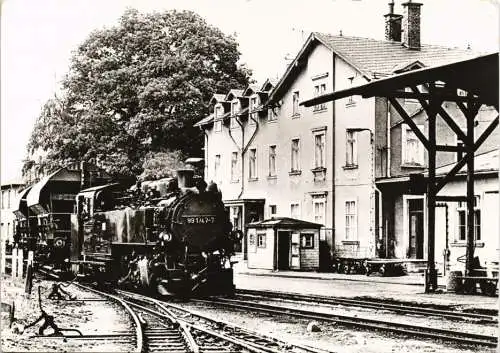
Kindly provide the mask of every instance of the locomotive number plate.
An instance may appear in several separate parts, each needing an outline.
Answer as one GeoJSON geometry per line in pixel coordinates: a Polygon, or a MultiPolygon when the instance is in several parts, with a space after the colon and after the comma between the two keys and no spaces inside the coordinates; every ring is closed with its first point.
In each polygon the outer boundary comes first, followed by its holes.
{"type": "Polygon", "coordinates": [[[187,224],[215,224],[216,222],[216,216],[210,215],[194,215],[192,216],[185,216],[183,217],[185,220],[187,224]]]}

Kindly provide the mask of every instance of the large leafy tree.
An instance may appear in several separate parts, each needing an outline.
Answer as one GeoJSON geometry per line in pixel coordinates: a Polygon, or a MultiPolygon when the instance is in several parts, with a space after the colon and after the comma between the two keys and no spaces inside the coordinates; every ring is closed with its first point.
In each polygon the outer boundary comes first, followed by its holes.
{"type": "MultiPolygon", "coordinates": [[[[193,127],[193,123],[208,114],[208,102],[213,93],[226,91],[230,88],[240,88],[249,83],[250,71],[238,63],[240,54],[236,40],[207,23],[195,13],[187,11],[169,11],[161,13],[142,14],[135,10],[130,9],[125,12],[116,26],[94,31],[78,48],[73,54],[68,74],[63,81],[63,97],[51,99],[45,104],[34,128],[28,147],[30,153],[38,149],[46,150],[45,163],[50,167],[80,160],[96,162],[112,173],[131,174],[138,175],[144,170],[143,165],[154,158],[154,152],[180,151],[175,156],[200,156],[202,140],[200,130],[193,127]]],[[[28,160],[24,169],[29,169],[33,163],[28,160]]]]}

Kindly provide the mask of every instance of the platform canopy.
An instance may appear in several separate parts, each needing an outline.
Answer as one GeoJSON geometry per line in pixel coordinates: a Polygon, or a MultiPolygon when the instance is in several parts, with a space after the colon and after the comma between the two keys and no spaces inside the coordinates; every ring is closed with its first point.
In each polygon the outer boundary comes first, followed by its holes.
{"type": "MultiPolygon", "coordinates": [[[[499,71],[498,52],[444,65],[414,70],[369,82],[363,85],[323,95],[300,103],[307,107],[355,95],[360,95],[365,98],[376,97],[385,97],[425,147],[428,153],[427,196],[427,209],[428,265],[426,273],[425,288],[426,292],[435,291],[437,287],[437,272],[435,268],[435,255],[434,251],[435,235],[435,209],[437,201],[467,202],[467,225],[466,276],[470,279],[474,277],[474,172],[474,154],[499,124],[499,116],[492,120],[484,131],[476,139],[475,132],[476,118],[482,105],[494,107],[498,114],[499,102],[499,71]],[[467,171],[466,184],[466,196],[451,196],[439,195],[439,191],[465,166],[467,171]],[[428,125],[427,134],[420,130],[406,110],[400,99],[413,99],[418,101],[428,117],[428,125]],[[436,179],[436,152],[449,152],[462,154],[461,159],[454,164],[443,179],[436,179]],[[457,146],[441,145],[437,142],[436,119],[439,117],[444,120],[456,136],[457,146]],[[467,125],[464,132],[453,116],[446,111],[445,102],[454,102],[463,114],[467,125]]],[[[474,289],[476,284],[471,280],[465,286],[474,289]]]]}
{"type": "MultiPolygon", "coordinates": [[[[499,71],[498,52],[474,58],[445,65],[419,69],[380,79],[358,86],[322,95],[299,103],[307,107],[355,95],[360,95],[365,98],[394,96],[394,90],[420,85],[424,83],[442,81],[449,87],[463,90],[471,94],[483,104],[493,106],[498,110],[499,94],[499,71]]],[[[443,93],[442,99],[453,101],[466,101],[468,97],[461,97],[455,94],[443,93]]],[[[404,96],[398,95],[398,98],[416,98],[415,93],[407,92],[404,96]]]]}

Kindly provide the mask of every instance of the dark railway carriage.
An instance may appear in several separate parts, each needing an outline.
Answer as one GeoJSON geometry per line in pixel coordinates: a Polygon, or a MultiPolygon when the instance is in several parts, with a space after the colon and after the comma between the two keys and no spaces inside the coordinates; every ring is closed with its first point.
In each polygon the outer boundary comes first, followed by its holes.
{"type": "Polygon", "coordinates": [[[75,206],[74,199],[83,186],[95,183],[103,183],[108,181],[109,177],[103,172],[94,167],[79,163],[72,166],[60,169],[42,179],[30,187],[22,191],[19,195],[17,209],[13,212],[16,216],[16,224],[15,241],[22,249],[34,251],[36,263],[41,264],[49,264],[63,270],[68,268],[71,252],[74,248],[71,243],[71,215],[74,211],[75,206]]]}
{"type": "Polygon", "coordinates": [[[193,170],[180,170],[177,179],[166,179],[163,184],[152,190],[137,188],[133,190],[120,190],[119,185],[113,184],[98,188],[84,190],[77,196],[78,214],[73,219],[74,239],[79,238],[83,257],[80,262],[80,270],[87,274],[100,275],[104,281],[111,281],[123,286],[134,287],[145,287],[159,293],[185,296],[203,294],[230,294],[234,292],[232,266],[230,260],[234,247],[229,218],[221,199],[221,195],[215,184],[209,186],[200,178],[193,178],[193,170]]]}

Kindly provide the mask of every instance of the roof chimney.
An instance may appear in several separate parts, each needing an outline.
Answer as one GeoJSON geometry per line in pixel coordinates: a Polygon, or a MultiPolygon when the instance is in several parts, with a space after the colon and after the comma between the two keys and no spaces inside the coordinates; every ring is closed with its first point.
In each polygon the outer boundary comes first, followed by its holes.
{"type": "Polygon", "coordinates": [[[403,14],[403,45],[410,49],[419,50],[421,46],[420,43],[420,23],[421,3],[415,3],[410,0],[402,5],[404,9],[403,14]]]}
{"type": "Polygon", "coordinates": [[[394,14],[394,1],[393,1],[387,5],[389,5],[389,14],[384,15],[385,19],[385,39],[389,41],[394,41],[401,42],[401,31],[402,15],[394,14]]]}

